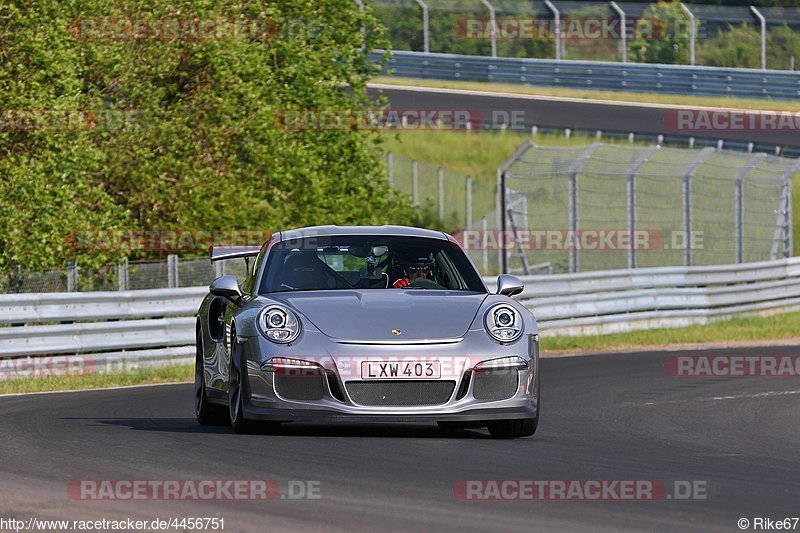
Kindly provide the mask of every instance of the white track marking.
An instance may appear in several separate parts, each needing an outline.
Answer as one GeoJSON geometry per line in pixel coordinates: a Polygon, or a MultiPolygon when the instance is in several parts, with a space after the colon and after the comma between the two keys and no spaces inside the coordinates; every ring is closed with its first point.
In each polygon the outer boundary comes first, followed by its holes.
{"type": "Polygon", "coordinates": [[[631,405],[652,406],[662,404],[671,404],[688,403],[702,401],[719,401],[745,399],[753,399],[771,397],[776,397],[794,395],[800,394],[800,390],[793,390],[791,391],[774,391],[743,395],[725,396],[721,396],[701,398],[695,398],[676,400],[668,400],[652,402],[647,402],[639,404],[628,404],[631,405]]]}

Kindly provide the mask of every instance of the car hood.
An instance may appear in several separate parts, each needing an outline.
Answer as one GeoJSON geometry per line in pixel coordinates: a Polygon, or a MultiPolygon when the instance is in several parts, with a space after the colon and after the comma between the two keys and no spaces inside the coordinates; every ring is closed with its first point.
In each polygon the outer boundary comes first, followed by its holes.
{"type": "Polygon", "coordinates": [[[470,292],[429,290],[372,289],[361,291],[345,290],[272,293],[269,298],[294,308],[314,324],[322,333],[334,339],[349,340],[380,341],[429,340],[459,338],[465,335],[487,294],[470,292]]]}

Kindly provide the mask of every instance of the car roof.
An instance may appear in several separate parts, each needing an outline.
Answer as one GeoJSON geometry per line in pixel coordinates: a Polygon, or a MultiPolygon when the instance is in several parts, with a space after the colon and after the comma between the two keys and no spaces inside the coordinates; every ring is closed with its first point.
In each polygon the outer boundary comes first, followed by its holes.
{"type": "Polygon", "coordinates": [[[291,240],[308,237],[323,236],[354,235],[404,236],[430,238],[442,240],[448,240],[448,236],[443,232],[420,228],[407,226],[394,225],[372,226],[346,226],[326,225],[324,226],[314,226],[294,229],[281,232],[278,238],[279,241],[291,240]]]}

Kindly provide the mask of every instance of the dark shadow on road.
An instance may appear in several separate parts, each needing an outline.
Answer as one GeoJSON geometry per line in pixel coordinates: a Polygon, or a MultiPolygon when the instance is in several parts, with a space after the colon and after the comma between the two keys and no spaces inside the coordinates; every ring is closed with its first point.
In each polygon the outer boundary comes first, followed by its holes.
{"type": "MultiPolygon", "coordinates": [[[[265,424],[258,426],[254,434],[280,436],[352,437],[419,438],[489,439],[486,429],[475,429],[439,428],[436,424],[416,425],[393,423],[364,423],[360,424],[323,422],[318,424],[298,423],[286,423],[276,427],[265,424]]],[[[119,426],[134,430],[177,433],[220,434],[233,434],[233,430],[225,426],[200,426],[194,418],[97,418],[65,417],[61,420],[82,420],[91,421],[98,425],[119,426]]]]}

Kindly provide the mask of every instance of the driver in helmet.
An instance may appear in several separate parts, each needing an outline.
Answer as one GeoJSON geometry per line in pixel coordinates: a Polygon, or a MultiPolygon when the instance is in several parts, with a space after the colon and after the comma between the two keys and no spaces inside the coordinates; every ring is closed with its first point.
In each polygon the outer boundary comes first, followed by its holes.
{"type": "Polygon", "coordinates": [[[402,263],[397,271],[397,278],[392,285],[393,288],[403,288],[408,286],[415,281],[421,279],[429,279],[432,272],[433,260],[431,257],[419,257],[402,263]]]}

